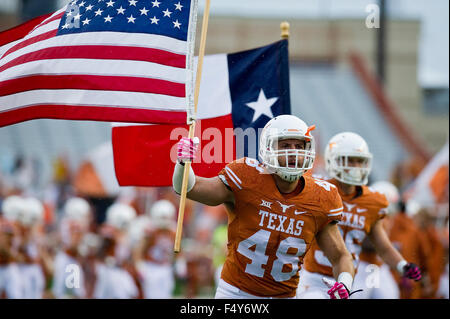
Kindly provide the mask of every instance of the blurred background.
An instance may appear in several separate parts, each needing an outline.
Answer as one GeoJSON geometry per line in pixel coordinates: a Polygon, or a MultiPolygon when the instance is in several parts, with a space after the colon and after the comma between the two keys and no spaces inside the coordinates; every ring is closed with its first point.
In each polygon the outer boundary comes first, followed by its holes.
{"type": "MultiPolygon", "coordinates": [[[[449,2],[445,0],[372,0],[319,0],[315,1],[293,0],[274,1],[270,0],[212,0],[206,48],[206,54],[229,53],[258,47],[280,40],[280,22],[289,21],[290,84],[292,112],[309,124],[316,124],[317,156],[315,172],[323,173],[322,152],[326,142],[334,135],[344,130],[356,132],[365,138],[374,156],[373,168],[370,183],[383,180],[392,182],[400,192],[399,210],[411,218],[430,244],[424,253],[434,263],[423,267],[429,270],[428,279],[417,294],[401,295],[405,298],[448,298],[448,154],[439,163],[440,177],[435,196],[422,196],[416,184],[422,174],[430,171],[438,153],[448,147],[449,121],[449,2]],[[442,279],[447,290],[442,291],[442,279]]],[[[38,198],[44,206],[40,234],[46,262],[41,261],[44,277],[43,298],[78,296],[75,292],[59,295],[53,291],[55,277],[54,259],[61,247],[61,227],[65,214],[64,206],[69,198],[82,197],[89,203],[91,219],[86,234],[105,238],[101,230],[106,218],[107,210],[114,203],[121,202],[133,208],[137,216],[150,216],[151,209],[158,200],[168,200],[177,208],[180,200],[171,188],[149,188],[119,187],[114,174],[111,144],[111,123],[80,121],[34,120],[0,128],[0,202],[12,195],[38,198]]],[[[227,216],[224,207],[208,207],[188,201],[183,230],[183,253],[171,258],[170,264],[174,273],[174,286],[171,298],[213,297],[217,272],[224,257],[227,216]]],[[[54,11],[69,2],[65,0],[1,0],[0,5],[0,32],[35,17],[54,11]]],[[[94,287],[86,287],[85,297],[95,297],[94,287]]],[[[87,278],[93,271],[86,263],[82,265],[87,278]]],[[[137,274],[134,278],[138,288],[141,278],[137,274]]],[[[200,22],[204,2],[200,1],[200,22]]],[[[82,260],[89,260],[89,252],[85,254],[82,260]]]]}

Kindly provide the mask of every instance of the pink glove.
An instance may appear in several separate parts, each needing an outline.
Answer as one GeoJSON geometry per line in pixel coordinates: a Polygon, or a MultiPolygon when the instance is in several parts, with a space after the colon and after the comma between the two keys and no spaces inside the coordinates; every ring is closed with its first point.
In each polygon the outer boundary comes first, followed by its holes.
{"type": "Polygon", "coordinates": [[[334,285],[327,293],[330,295],[331,299],[348,299],[349,297],[349,292],[345,286],[344,284],[336,282],[334,285]]]}
{"type": "Polygon", "coordinates": [[[199,140],[196,136],[192,139],[184,137],[182,138],[181,138],[177,145],[177,154],[179,162],[183,163],[188,161],[192,162],[196,157],[196,152],[198,147],[199,141],[199,140]]]}
{"type": "Polygon", "coordinates": [[[349,292],[345,286],[345,285],[339,282],[335,282],[333,286],[332,281],[327,279],[328,278],[322,278],[323,282],[330,288],[327,292],[329,296],[330,294],[331,299],[349,299],[349,292]]]}
{"type": "Polygon", "coordinates": [[[421,272],[418,266],[413,263],[409,263],[405,266],[404,267],[404,272],[403,276],[407,278],[412,279],[416,281],[419,281],[421,278],[421,272]]]}

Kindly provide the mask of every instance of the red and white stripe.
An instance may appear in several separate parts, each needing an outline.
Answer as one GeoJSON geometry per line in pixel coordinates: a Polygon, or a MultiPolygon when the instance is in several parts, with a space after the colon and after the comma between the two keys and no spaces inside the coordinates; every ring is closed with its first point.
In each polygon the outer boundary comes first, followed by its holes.
{"type": "Polygon", "coordinates": [[[0,127],[35,118],[50,118],[96,120],[144,123],[176,123],[182,124],[186,122],[186,84],[188,77],[186,62],[188,51],[188,44],[183,41],[153,34],[140,34],[112,32],[90,32],[55,36],[66,6],[35,26],[33,30],[21,39],[7,43],[0,47],[0,127]]]}

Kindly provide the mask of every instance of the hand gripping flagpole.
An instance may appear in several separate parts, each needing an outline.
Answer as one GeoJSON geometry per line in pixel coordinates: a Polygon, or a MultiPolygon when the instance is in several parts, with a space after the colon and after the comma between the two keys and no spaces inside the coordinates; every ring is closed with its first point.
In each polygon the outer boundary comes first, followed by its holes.
{"type": "MultiPolygon", "coordinates": [[[[205,0],[206,2],[203,17],[201,37],[199,50],[194,97],[194,112],[191,110],[188,111],[189,138],[193,139],[195,130],[195,121],[198,104],[202,71],[203,59],[205,50],[209,16],[210,0],[205,0]]],[[[175,241],[174,248],[174,252],[177,253],[180,251],[183,223],[187,192],[188,177],[190,169],[191,163],[190,161],[186,161],[184,167],[183,179],[180,202],[179,208],[175,241]]]]}

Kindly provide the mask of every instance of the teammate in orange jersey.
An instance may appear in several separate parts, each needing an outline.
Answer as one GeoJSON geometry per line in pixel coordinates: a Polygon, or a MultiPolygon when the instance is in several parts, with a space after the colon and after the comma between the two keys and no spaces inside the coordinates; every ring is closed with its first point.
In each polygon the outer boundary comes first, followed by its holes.
{"type": "MultiPolygon", "coordinates": [[[[388,236],[393,245],[400,253],[404,258],[418,265],[424,272],[423,274],[425,278],[418,282],[412,281],[402,276],[396,271],[390,271],[397,283],[399,290],[399,298],[404,299],[415,299],[420,298],[422,287],[426,285],[428,264],[429,246],[426,240],[424,240],[425,235],[420,230],[412,218],[405,213],[404,204],[397,198],[398,205],[394,205],[390,204],[387,210],[388,214],[383,220],[383,225],[388,236]]],[[[381,192],[383,192],[391,203],[396,201],[389,200],[396,197],[394,193],[395,186],[386,182],[377,182],[371,186],[381,192]]]]}
{"type": "MultiPolygon", "coordinates": [[[[388,203],[385,196],[372,190],[366,186],[371,169],[372,155],[365,140],[357,134],[350,132],[346,132],[338,134],[331,138],[325,150],[326,171],[332,177],[328,181],[336,186],[342,199],[344,206],[343,218],[339,223],[339,228],[349,251],[352,255],[357,265],[362,242],[367,235],[381,258],[393,269],[397,269],[403,276],[416,280],[421,278],[420,269],[414,264],[408,263],[392,245],[380,221],[385,216],[388,203]]],[[[326,298],[325,287],[321,281],[324,275],[330,278],[333,274],[330,261],[315,242],[305,258],[305,266],[302,272],[298,292],[298,298],[326,298]]]]}
{"type": "Polygon", "coordinates": [[[436,212],[434,207],[421,207],[417,213],[413,217],[419,228],[419,232],[423,235],[421,239],[426,243],[428,247],[426,259],[426,283],[421,290],[421,299],[431,299],[436,298],[436,294],[439,288],[439,281],[441,276],[445,269],[445,250],[443,243],[439,237],[438,229],[436,226],[436,212]]]}
{"type": "MultiPolygon", "coordinates": [[[[364,290],[361,293],[355,294],[353,298],[364,299],[400,299],[400,293],[398,285],[391,271],[390,267],[379,258],[373,245],[367,236],[362,243],[358,266],[354,284],[355,289],[360,288],[364,290]]],[[[386,224],[390,219],[395,217],[399,210],[400,204],[400,194],[396,186],[387,181],[378,181],[369,187],[375,191],[385,195],[389,203],[386,210],[387,214],[383,221],[383,225],[386,231],[386,224]]],[[[391,242],[405,258],[416,263],[420,266],[421,264],[416,262],[416,260],[405,254],[390,238],[391,242]]],[[[416,282],[405,279],[411,284],[416,282]]],[[[396,232],[403,232],[403,228],[396,232]]],[[[413,232],[410,236],[417,236],[413,232]]]]}
{"type": "MultiPolygon", "coordinates": [[[[351,256],[346,249],[336,224],[341,218],[342,202],[335,186],[324,181],[318,180],[303,174],[312,168],[315,156],[314,139],[311,132],[315,127],[309,127],[300,119],[291,115],[281,115],[269,121],[261,133],[259,148],[261,163],[252,158],[242,158],[227,165],[216,177],[210,178],[197,177],[190,169],[188,181],[188,198],[211,206],[225,204],[228,215],[228,252],[221,274],[215,297],[220,298],[295,298],[299,277],[298,272],[305,254],[313,242],[317,241],[332,263],[334,276],[337,280],[329,292],[331,298],[348,298],[353,281],[354,271],[351,256]]],[[[184,161],[193,159],[196,148],[194,140],[183,138],[178,145],[178,161],[175,166],[173,178],[173,187],[177,193],[181,193],[182,178],[184,161]]]]}

